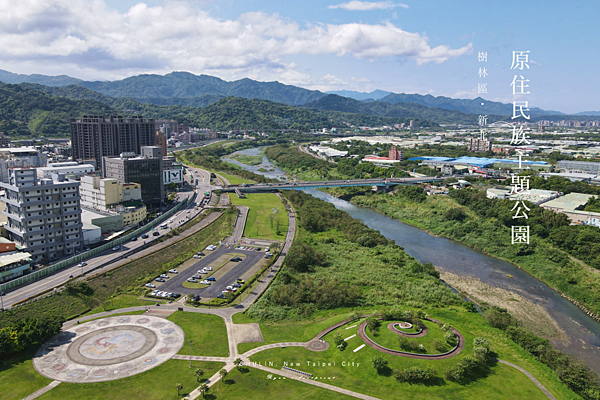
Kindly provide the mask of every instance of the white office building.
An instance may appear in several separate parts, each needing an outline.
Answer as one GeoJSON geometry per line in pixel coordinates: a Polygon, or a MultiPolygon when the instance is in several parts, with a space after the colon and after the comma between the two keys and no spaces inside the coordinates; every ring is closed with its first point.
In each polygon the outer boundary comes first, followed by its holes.
{"type": "Polygon", "coordinates": [[[5,228],[10,239],[30,253],[35,261],[47,262],[73,254],[83,246],[79,182],[67,179],[62,175],[54,175],[52,179],[46,179],[38,180],[35,169],[14,168],[9,171],[8,183],[0,183],[0,187],[4,189],[5,195],[0,199],[6,203],[4,213],[8,220],[5,228]]]}

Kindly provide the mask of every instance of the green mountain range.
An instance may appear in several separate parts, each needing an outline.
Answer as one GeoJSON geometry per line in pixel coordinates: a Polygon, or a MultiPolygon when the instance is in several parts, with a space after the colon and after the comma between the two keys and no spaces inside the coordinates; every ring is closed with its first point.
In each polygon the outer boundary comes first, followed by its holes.
{"type": "MultiPolygon", "coordinates": [[[[389,117],[413,119],[422,119],[431,121],[440,124],[477,124],[478,118],[477,114],[469,114],[459,111],[433,107],[423,105],[414,103],[404,103],[392,104],[387,102],[381,101],[364,102],[346,97],[330,94],[316,101],[304,105],[305,107],[314,108],[321,110],[329,110],[370,115],[389,117]]],[[[506,116],[496,115],[488,115],[488,123],[502,120],[507,118],[506,116]]]]}
{"type": "MultiPolygon", "coordinates": [[[[338,127],[391,125],[410,122],[407,118],[381,116],[297,107],[260,99],[247,99],[229,96],[203,108],[179,105],[159,105],[139,102],[129,98],[113,98],[76,85],[61,87],[51,87],[29,83],[19,85],[9,84],[0,84],[0,130],[12,136],[56,136],[65,137],[70,135],[69,119],[87,114],[108,115],[112,114],[127,115],[142,115],[149,118],[174,119],[181,123],[202,128],[210,128],[225,131],[235,129],[257,129],[261,130],[282,129],[298,129],[303,130],[338,127]]],[[[416,119],[417,126],[426,127],[438,125],[428,121],[416,119]]]]}

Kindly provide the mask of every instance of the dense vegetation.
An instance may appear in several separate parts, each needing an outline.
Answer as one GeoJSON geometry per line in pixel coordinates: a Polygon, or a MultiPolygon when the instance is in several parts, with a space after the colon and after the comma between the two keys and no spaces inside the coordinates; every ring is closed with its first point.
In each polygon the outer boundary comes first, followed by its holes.
{"type": "Polygon", "coordinates": [[[531,227],[530,245],[511,245],[511,237],[510,226],[522,224],[522,219],[512,219],[514,203],[509,200],[487,199],[484,192],[471,189],[450,191],[450,196],[428,196],[424,202],[415,201],[401,192],[394,196],[388,195],[374,195],[360,196],[352,198],[352,203],[372,208],[387,215],[426,230],[434,234],[452,238],[488,254],[513,262],[545,283],[578,302],[586,308],[596,314],[600,314],[600,274],[592,271],[570,259],[569,255],[560,249],[564,248],[574,256],[587,260],[594,266],[599,265],[593,256],[596,243],[592,242],[596,237],[596,233],[592,234],[594,227],[570,226],[566,216],[529,204],[527,224],[531,227]],[[561,237],[564,232],[572,233],[579,242],[565,243],[561,237]],[[589,255],[585,254],[586,245],[589,255]]]}
{"type": "Polygon", "coordinates": [[[296,146],[287,144],[281,144],[266,149],[265,153],[271,162],[283,169],[299,176],[299,178],[309,180],[332,179],[375,178],[392,177],[402,177],[409,175],[399,167],[384,168],[376,166],[370,163],[359,163],[358,159],[343,158],[336,163],[331,163],[299,151],[296,146]]]}
{"type": "Polygon", "coordinates": [[[518,322],[502,309],[490,308],[483,313],[485,317],[492,326],[504,330],[509,338],[519,345],[537,359],[551,368],[557,373],[561,381],[567,385],[573,391],[586,399],[592,400],[596,400],[600,399],[600,381],[595,373],[582,363],[564,354],[553,346],[548,340],[537,336],[525,329],[519,326],[518,322]]]}
{"type": "MultiPolygon", "coordinates": [[[[477,114],[467,114],[460,111],[443,108],[438,108],[427,105],[405,102],[394,104],[384,101],[364,102],[349,98],[340,96],[331,94],[307,104],[304,106],[321,110],[327,110],[351,113],[357,113],[387,117],[406,118],[414,120],[416,126],[425,126],[421,120],[432,121],[439,124],[467,124],[476,125],[478,120],[477,114]]],[[[488,121],[493,122],[505,119],[507,117],[500,115],[492,115],[487,111],[488,117],[488,121]]]]}
{"type": "MultiPolygon", "coordinates": [[[[149,118],[172,119],[187,125],[224,131],[235,129],[253,129],[264,130],[295,129],[305,131],[317,128],[345,127],[350,125],[359,126],[377,126],[407,123],[407,119],[318,110],[292,106],[267,100],[226,97],[203,108],[175,104],[161,106],[149,103],[142,103],[126,97],[114,98],[74,85],[63,88],[50,88],[34,84],[0,85],[0,103],[2,110],[0,117],[0,130],[11,135],[52,135],[69,136],[69,118],[89,114],[107,115],[112,114],[128,115],[137,114],[149,118]]],[[[421,126],[433,126],[428,121],[422,121],[421,126]]]]}
{"type": "Polygon", "coordinates": [[[70,118],[80,116],[85,113],[96,114],[111,114],[111,107],[104,103],[90,99],[82,100],[75,100],[51,96],[37,90],[14,85],[0,85],[0,131],[11,136],[51,136],[56,135],[64,137],[70,135],[70,118]]]}
{"type": "MultiPolygon", "coordinates": [[[[262,175],[247,171],[233,164],[222,161],[221,157],[237,151],[258,146],[266,146],[278,143],[278,140],[267,140],[247,141],[237,142],[226,146],[220,145],[203,147],[186,151],[182,153],[178,153],[176,156],[189,165],[191,164],[217,171],[233,174],[259,183],[276,182],[277,180],[267,178],[262,175]]],[[[279,139],[279,141],[284,141],[284,139],[279,139]]]]}
{"type": "Polygon", "coordinates": [[[249,314],[260,319],[273,320],[308,317],[318,310],[348,306],[391,305],[403,304],[418,307],[426,304],[434,307],[463,302],[437,278],[437,270],[422,265],[378,232],[371,229],[328,203],[301,192],[292,191],[284,193],[297,212],[299,224],[296,239],[285,260],[283,269],[263,296],[250,307],[249,314]]]}
{"type": "Polygon", "coordinates": [[[20,320],[14,320],[0,328],[0,358],[4,358],[11,354],[26,351],[32,351],[36,349],[49,338],[61,331],[62,324],[64,320],[61,316],[51,315],[42,315],[36,318],[31,317],[20,320]]]}

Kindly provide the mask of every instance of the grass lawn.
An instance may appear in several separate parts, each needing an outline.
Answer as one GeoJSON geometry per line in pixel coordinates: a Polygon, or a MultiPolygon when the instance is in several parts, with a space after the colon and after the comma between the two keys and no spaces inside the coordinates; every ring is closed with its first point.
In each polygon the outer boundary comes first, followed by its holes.
{"type": "Polygon", "coordinates": [[[184,330],[186,343],[178,354],[189,355],[190,351],[189,341],[192,340],[192,355],[225,357],[229,356],[228,338],[225,324],[222,318],[215,315],[186,312],[177,311],[166,318],[177,324],[184,330]]]}
{"type": "MultiPolygon", "coordinates": [[[[84,323],[92,321],[99,319],[111,317],[115,316],[126,315],[140,315],[145,313],[147,311],[143,310],[138,310],[140,311],[131,311],[127,312],[119,313],[112,314],[108,316],[103,316],[86,320],[84,322],[82,319],[81,323],[84,323]]],[[[85,315],[89,315],[91,314],[87,314],[85,315]]]]}
{"type": "Polygon", "coordinates": [[[349,347],[342,352],[333,346],[325,352],[314,353],[303,348],[293,347],[265,351],[253,356],[250,360],[263,363],[274,362],[273,368],[279,369],[283,366],[283,362],[292,363],[294,368],[322,377],[336,377],[326,382],[336,386],[384,399],[406,398],[415,399],[511,399],[522,398],[543,400],[545,396],[524,374],[510,367],[492,363],[485,371],[481,371],[481,378],[464,385],[458,384],[440,379],[431,385],[399,383],[390,375],[378,375],[370,360],[376,355],[383,355],[389,362],[391,369],[414,366],[435,367],[440,377],[445,368],[456,362],[455,360],[417,360],[383,354],[367,346],[356,353],[351,351],[363,342],[358,337],[348,340],[349,347]],[[313,364],[326,362],[327,366],[313,364]]]}
{"type": "Polygon", "coordinates": [[[83,400],[129,400],[134,399],[159,400],[180,399],[200,385],[194,375],[195,369],[200,368],[204,371],[204,379],[211,376],[222,367],[223,363],[192,361],[192,368],[189,368],[189,361],[181,360],[170,360],[153,369],[137,375],[118,380],[104,382],[80,384],[70,383],[62,383],[39,398],[43,400],[83,400]],[[176,387],[176,383],[182,383],[183,389],[178,397],[176,387]]]}
{"type": "Polygon", "coordinates": [[[123,294],[110,299],[105,301],[101,306],[97,307],[85,314],[85,315],[89,315],[106,311],[110,311],[118,309],[131,307],[138,306],[148,306],[153,305],[157,302],[164,303],[164,301],[151,299],[153,301],[140,300],[139,297],[140,296],[123,294]]]}
{"type": "MultiPolygon", "coordinates": [[[[423,321],[428,330],[427,334],[425,336],[414,338],[406,337],[410,342],[414,342],[418,345],[423,344],[427,354],[438,354],[442,352],[435,348],[433,341],[436,340],[441,343],[445,344],[444,336],[445,332],[435,323],[430,321],[423,321]]],[[[387,326],[391,321],[382,321],[382,324],[377,335],[376,336],[367,329],[366,332],[367,336],[380,345],[389,349],[395,350],[408,351],[406,350],[402,350],[399,345],[399,338],[404,336],[395,333],[389,330],[387,326]]],[[[450,350],[452,346],[446,344],[446,350],[450,350]]]]}
{"type": "Polygon", "coordinates": [[[305,383],[301,381],[289,379],[268,379],[269,372],[262,371],[252,368],[243,368],[247,372],[242,373],[235,369],[228,374],[224,382],[220,382],[211,389],[210,394],[214,395],[213,399],[274,400],[286,399],[301,400],[311,400],[315,399],[324,400],[349,400],[355,398],[305,383]]]}
{"type": "Polygon", "coordinates": [[[0,400],[19,400],[25,397],[49,384],[52,380],[41,375],[35,370],[32,364],[32,359],[33,353],[14,355],[5,359],[0,362],[0,400]]]}
{"type": "Polygon", "coordinates": [[[250,209],[248,215],[244,231],[244,236],[252,238],[283,241],[287,232],[288,224],[288,217],[284,207],[280,199],[273,193],[265,193],[263,194],[253,193],[246,194],[246,199],[240,199],[236,196],[230,196],[232,204],[238,206],[246,206],[250,209]]]}
{"type": "MultiPolygon", "coordinates": [[[[242,353],[254,348],[267,344],[277,343],[289,341],[307,341],[313,338],[319,333],[328,327],[340,322],[347,318],[350,313],[348,312],[331,316],[325,315],[320,317],[316,317],[310,321],[303,321],[293,322],[289,321],[278,323],[271,323],[261,322],[259,323],[263,337],[265,341],[258,343],[242,343],[238,344],[238,352],[242,353]]],[[[237,324],[260,322],[257,320],[251,319],[244,314],[239,313],[232,316],[233,322],[237,324]]]]}
{"type": "Polygon", "coordinates": [[[221,172],[207,169],[208,170],[217,174],[223,177],[228,180],[231,185],[239,185],[243,183],[254,183],[254,181],[246,179],[240,178],[240,177],[221,172]]]}

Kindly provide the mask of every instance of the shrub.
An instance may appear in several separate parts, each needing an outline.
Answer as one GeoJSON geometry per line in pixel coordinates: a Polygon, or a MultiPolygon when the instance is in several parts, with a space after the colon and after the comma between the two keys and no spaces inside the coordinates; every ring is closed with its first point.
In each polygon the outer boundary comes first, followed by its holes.
{"type": "Polygon", "coordinates": [[[401,370],[394,370],[393,374],[394,378],[400,382],[406,382],[410,383],[415,382],[426,382],[437,378],[437,374],[435,370],[430,368],[413,367],[409,367],[401,370]]]}
{"type": "Polygon", "coordinates": [[[337,348],[341,351],[345,350],[346,346],[347,348],[347,343],[342,337],[339,333],[334,336],[333,340],[337,348]]]}
{"type": "Polygon", "coordinates": [[[373,335],[377,335],[378,333],[379,328],[381,325],[381,321],[375,317],[371,317],[367,318],[367,327],[369,330],[373,335]]]}
{"type": "Polygon", "coordinates": [[[383,372],[386,368],[388,368],[388,360],[379,355],[377,355],[373,357],[371,361],[373,366],[377,371],[379,373],[383,372]]]}
{"type": "Polygon", "coordinates": [[[439,353],[443,353],[447,351],[447,347],[446,344],[436,339],[436,340],[433,341],[433,345],[435,348],[439,353]]]}
{"type": "Polygon", "coordinates": [[[410,348],[410,344],[408,339],[404,336],[399,336],[398,339],[400,348],[405,351],[408,351],[410,348]]]}
{"type": "Polygon", "coordinates": [[[453,346],[456,344],[456,337],[455,333],[451,330],[447,330],[444,336],[444,340],[450,345],[453,346]]]}

